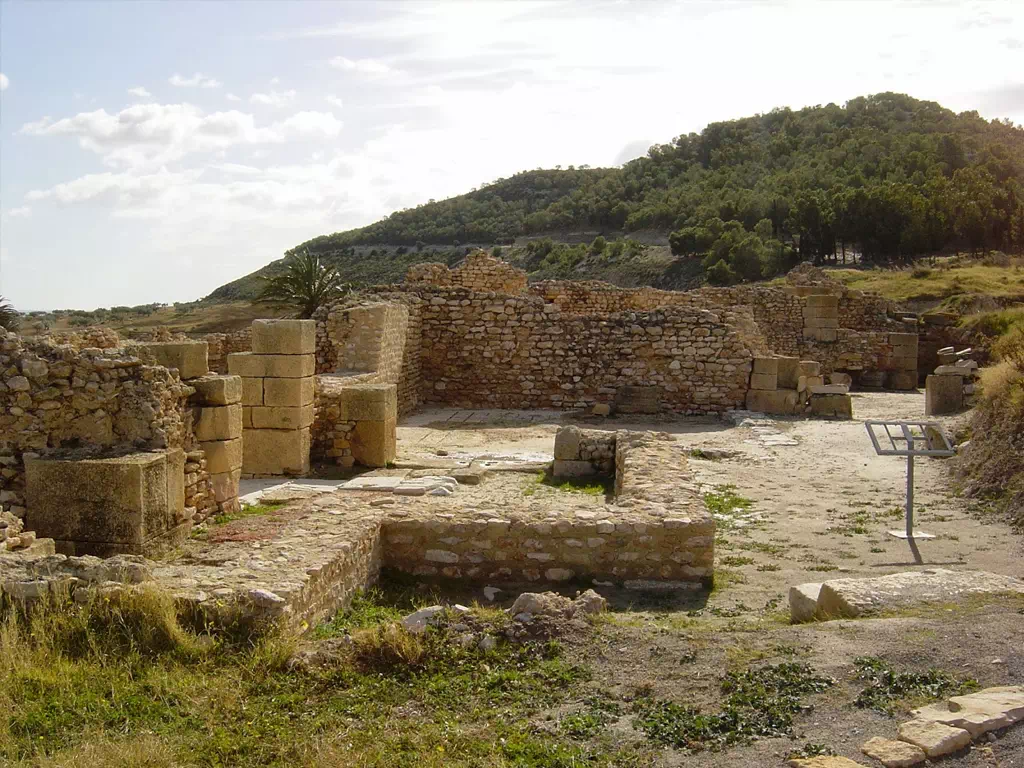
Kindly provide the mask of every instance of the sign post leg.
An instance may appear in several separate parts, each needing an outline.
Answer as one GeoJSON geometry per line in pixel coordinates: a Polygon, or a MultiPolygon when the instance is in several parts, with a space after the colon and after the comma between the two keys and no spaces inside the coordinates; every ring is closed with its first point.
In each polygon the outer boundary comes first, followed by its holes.
{"type": "Polygon", "coordinates": [[[907,486],[906,509],[906,537],[911,540],[914,536],[914,510],[913,506],[914,500],[914,457],[912,454],[907,456],[907,486]]]}

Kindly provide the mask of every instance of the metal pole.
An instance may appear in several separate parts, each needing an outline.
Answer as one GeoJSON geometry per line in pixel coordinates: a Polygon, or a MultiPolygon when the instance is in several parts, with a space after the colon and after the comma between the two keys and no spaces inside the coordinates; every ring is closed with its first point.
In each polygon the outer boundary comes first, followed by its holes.
{"type": "Polygon", "coordinates": [[[910,454],[907,458],[907,490],[906,513],[906,534],[908,539],[913,539],[914,512],[913,508],[914,498],[914,455],[910,454]]]}

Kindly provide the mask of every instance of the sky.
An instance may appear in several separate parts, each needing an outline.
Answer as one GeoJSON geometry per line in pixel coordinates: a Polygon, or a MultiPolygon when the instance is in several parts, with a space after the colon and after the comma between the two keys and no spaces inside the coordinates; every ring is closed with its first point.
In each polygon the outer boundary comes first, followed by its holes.
{"type": "Polygon", "coordinates": [[[840,2],[627,2],[623,0],[487,2],[226,1],[118,2],[0,0],[0,293],[21,310],[77,308],[193,300],[282,256],[284,251],[311,237],[370,224],[396,210],[463,193],[521,170],[573,165],[612,166],[644,154],[649,146],[722,120],[788,107],[844,102],[857,96],[891,90],[1024,125],[1024,2],[840,2]]]}

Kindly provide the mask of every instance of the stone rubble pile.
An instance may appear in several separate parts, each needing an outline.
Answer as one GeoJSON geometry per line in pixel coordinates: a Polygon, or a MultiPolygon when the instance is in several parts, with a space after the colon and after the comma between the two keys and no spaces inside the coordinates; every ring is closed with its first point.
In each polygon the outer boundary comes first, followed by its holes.
{"type": "Polygon", "coordinates": [[[848,374],[832,373],[826,385],[819,362],[779,356],[754,358],[749,390],[746,397],[746,410],[779,415],[799,415],[808,414],[814,417],[852,419],[852,400],[848,393],[852,379],[848,374]]]}

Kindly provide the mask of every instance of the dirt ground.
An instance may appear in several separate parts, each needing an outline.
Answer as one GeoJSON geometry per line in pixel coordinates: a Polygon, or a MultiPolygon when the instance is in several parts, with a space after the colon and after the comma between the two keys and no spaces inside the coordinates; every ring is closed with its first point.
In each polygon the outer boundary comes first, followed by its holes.
{"type": "MultiPolygon", "coordinates": [[[[823,744],[866,765],[875,764],[858,751],[861,744],[874,735],[894,738],[903,716],[892,718],[852,706],[863,683],[853,678],[855,657],[876,655],[903,672],[937,668],[986,686],[1022,684],[1024,661],[1019,652],[1024,631],[1024,602],[1002,598],[959,606],[940,606],[883,619],[788,625],[785,598],[789,585],[844,576],[872,576],[919,568],[977,569],[1024,577],[1024,539],[1003,522],[956,495],[943,459],[916,460],[917,527],[937,537],[918,541],[919,563],[907,543],[886,533],[903,527],[906,459],[876,456],[861,420],[924,418],[923,393],[855,393],[854,422],[774,419],[775,435],[766,440],[753,429],[722,420],[648,420],[574,418],[587,428],[660,430],[690,447],[731,452],[727,459],[691,459],[690,467],[711,494],[726,488],[753,504],[738,506],[720,520],[716,546],[716,589],[709,594],[671,598],[622,592],[608,594],[612,610],[591,634],[567,640],[594,667],[593,689],[628,706],[640,687],[657,697],[715,709],[721,672],[759,661],[803,661],[839,682],[828,692],[807,698],[813,709],[797,717],[796,740],[770,739],[724,752],[692,754],[667,748],[657,756],[659,766],[782,766],[789,752],[805,743],[823,744]]],[[[399,464],[413,466],[447,462],[502,461],[506,467],[550,457],[555,430],[575,417],[551,412],[461,411],[423,411],[399,427],[399,464]]],[[[499,504],[506,494],[536,493],[539,503],[579,506],[606,504],[605,498],[538,485],[535,473],[499,473],[465,492],[482,503],[499,504]]],[[[1024,726],[981,740],[970,749],[938,762],[952,766],[1024,766],[1024,726]]],[[[641,739],[627,713],[607,728],[615,741],[641,739]]],[[[957,428],[957,418],[940,419],[951,433],[957,428]]],[[[547,714],[552,723],[573,708],[547,714]]],[[[485,603],[481,594],[464,596],[485,603]]]]}

